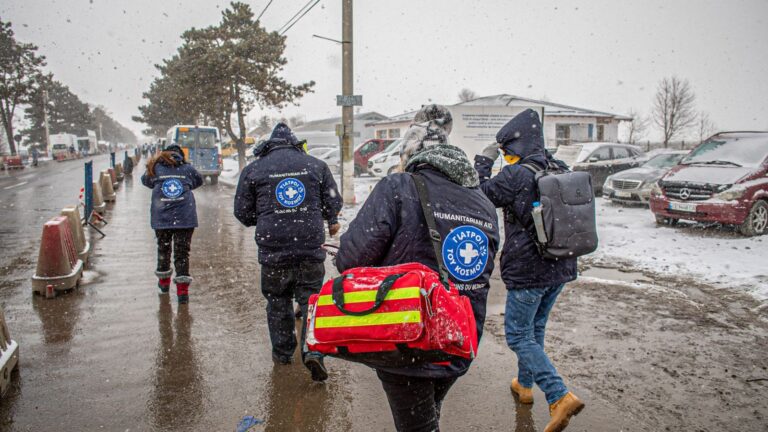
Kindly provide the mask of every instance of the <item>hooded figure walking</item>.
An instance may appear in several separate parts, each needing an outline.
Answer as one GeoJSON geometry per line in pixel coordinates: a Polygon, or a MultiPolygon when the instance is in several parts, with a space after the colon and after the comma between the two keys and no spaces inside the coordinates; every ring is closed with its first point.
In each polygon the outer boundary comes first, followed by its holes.
{"type": "Polygon", "coordinates": [[[480,187],[496,207],[503,208],[505,223],[505,241],[501,259],[501,275],[508,291],[505,315],[505,332],[508,345],[518,356],[518,376],[511,381],[511,389],[522,403],[533,404],[532,388],[535,382],[545,394],[550,408],[551,419],[544,432],[560,431],[566,427],[571,417],[581,411],[585,405],[573,393],[569,392],[544,350],[545,329],[549,314],[565,284],[577,278],[577,258],[553,260],[542,257],[533,239],[535,231],[532,215],[533,203],[539,200],[534,173],[520,164],[532,164],[546,170],[549,161],[566,168],[563,162],[552,159],[545,149],[541,122],[536,111],[529,109],[512,118],[496,135],[496,142],[483,149],[482,154],[475,157],[475,166],[480,178],[480,187]],[[496,176],[491,179],[491,170],[500,149],[508,165],[496,176]]]}
{"type": "MultiPolygon", "coordinates": [[[[261,290],[267,301],[267,315],[273,358],[276,364],[290,364],[297,345],[293,304],[294,297],[301,308],[302,316],[306,318],[309,296],[320,291],[325,273],[324,263],[327,253],[321,248],[325,240],[324,221],[332,237],[340,228],[337,217],[342,207],[342,201],[332,174],[326,163],[307,154],[286,123],[277,123],[270,138],[254,150],[255,159],[242,172],[238,183],[234,204],[234,215],[245,226],[255,226],[255,239],[258,246],[258,259],[261,266],[261,290]]],[[[306,320],[302,320],[302,328],[300,342],[302,361],[309,370],[314,381],[324,381],[328,377],[321,353],[308,352],[305,345],[306,320]]]]}
{"type": "MultiPolygon", "coordinates": [[[[444,106],[428,105],[417,112],[413,124],[404,135],[401,156],[402,173],[390,174],[377,184],[346,232],[342,237],[336,263],[339,272],[362,266],[390,266],[417,261],[438,272],[437,259],[412,175],[421,175],[427,186],[430,204],[434,210],[437,228],[443,240],[442,253],[451,280],[462,295],[469,298],[476,320],[478,337],[482,336],[490,277],[494,267],[494,258],[499,245],[498,222],[495,208],[478,187],[478,176],[463,150],[447,144],[453,120],[450,113],[444,106]]],[[[467,359],[438,365],[429,363],[400,368],[377,368],[376,372],[387,396],[397,431],[438,431],[442,401],[458,378],[467,372],[471,362],[467,359]]]]}
{"type": "Polygon", "coordinates": [[[168,294],[173,273],[171,266],[172,254],[176,275],[174,281],[176,285],[178,302],[183,305],[189,302],[189,287],[192,281],[189,270],[189,256],[193,232],[198,225],[195,198],[192,190],[204,184],[204,179],[191,164],[186,163],[181,147],[174,143],[148,160],[146,172],[141,176],[142,184],[152,190],[151,215],[151,226],[155,231],[157,239],[157,267],[155,272],[158,278],[158,287],[161,295],[168,294]]]}

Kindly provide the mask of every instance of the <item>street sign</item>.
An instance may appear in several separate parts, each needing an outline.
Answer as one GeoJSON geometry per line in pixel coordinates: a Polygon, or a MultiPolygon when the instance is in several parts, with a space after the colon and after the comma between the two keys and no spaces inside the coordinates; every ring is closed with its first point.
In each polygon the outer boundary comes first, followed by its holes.
{"type": "MultiPolygon", "coordinates": [[[[343,125],[341,124],[336,124],[335,127],[335,135],[339,137],[343,136],[343,125]]],[[[359,131],[353,131],[351,135],[353,137],[360,137],[361,135],[359,131]]]]}
{"type": "Polygon", "coordinates": [[[362,99],[362,95],[337,95],[337,106],[363,106],[362,99]]]}

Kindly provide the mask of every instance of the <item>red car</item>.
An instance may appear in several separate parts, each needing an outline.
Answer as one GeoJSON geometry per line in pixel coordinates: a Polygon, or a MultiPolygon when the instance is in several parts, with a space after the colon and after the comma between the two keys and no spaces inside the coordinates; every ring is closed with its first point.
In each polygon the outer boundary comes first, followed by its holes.
{"type": "Polygon", "coordinates": [[[763,235],[768,231],[768,132],[725,132],[714,135],[696,147],[660,180],[651,192],[650,207],[656,218],[657,223],[674,225],[681,219],[703,222],[714,222],[737,226],[740,232],[747,236],[763,235]]]}
{"type": "Polygon", "coordinates": [[[385,149],[393,140],[377,139],[370,139],[360,144],[355,150],[354,155],[354,175],[359,176],[367,172],[368,166],[368,162],[371,158],[385,149]]]}

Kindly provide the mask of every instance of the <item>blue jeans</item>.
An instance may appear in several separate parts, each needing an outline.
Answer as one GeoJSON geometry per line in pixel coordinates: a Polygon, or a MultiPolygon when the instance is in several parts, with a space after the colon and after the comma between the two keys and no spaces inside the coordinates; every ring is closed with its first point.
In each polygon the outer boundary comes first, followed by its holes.
{"type": "Polygon", "coordinates": [[[549,405],[555,402],[567,394],[567,389],[557,372],[544,351],[544,345],[545,329],[549,314],[564,285],[556,285],[547,287],[523,289],[508,289],[505,316],[505,333],[508,346],[515,352],[518,358],[518,380],[521,386],[531,388],[535,382],[545,394],[549,405]]]}

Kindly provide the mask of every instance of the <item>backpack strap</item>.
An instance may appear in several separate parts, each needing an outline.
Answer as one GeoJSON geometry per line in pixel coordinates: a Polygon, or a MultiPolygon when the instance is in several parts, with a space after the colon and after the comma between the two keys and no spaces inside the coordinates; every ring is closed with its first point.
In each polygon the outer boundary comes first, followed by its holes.
{"type": "Polygon", "coordinates": [[[429,199],[428,189],[424,177],[419,174],[410,174],[414,181],[423,213],[426,221],[429,234],[433,247],[438,267],[440,278],[447,290],[449,286],[449,281],[448,272],[445,266],[442,255],[442,237],[437,229],[434,214],[431,203],[429,199]]]}

